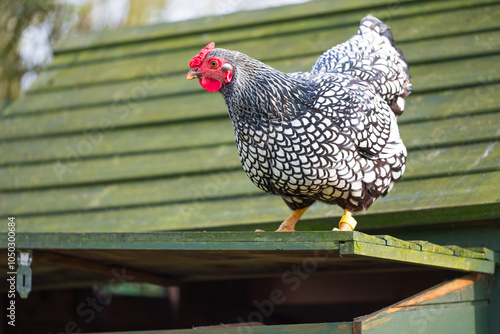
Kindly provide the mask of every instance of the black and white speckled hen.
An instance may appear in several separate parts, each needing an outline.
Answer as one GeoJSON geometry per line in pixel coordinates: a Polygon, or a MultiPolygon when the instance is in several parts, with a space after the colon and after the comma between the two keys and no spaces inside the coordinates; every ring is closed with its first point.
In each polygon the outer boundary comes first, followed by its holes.
{"type": "Polygon", "coordinates": [[[357,224],[351,213],[365,210],[378,198],[387,194],[402,175],[405,169],[406,149],[399,135],[397,119],[404,109],[405,99],[412,90],[407,64],[401,51],[396,48],[390,28],[375,17],[367,16],[361,21],[358,33],[346,42],[327,50],[317,61],[310,72],[291,73],[285,74],[240,52],[216,48],[212,42],[192,59],[186,79],[199,79],[201,86],[210,92],[219,91],[224,98],[234,127],[237,147],[244,170],[255,185],[266,192],[281,196],[293,212],[280,226],[277,231],[294,231],[296,222],[313,202],[318,201],[339,205],[345,211],[339,225],[339,230],[353,230],[357,224]]]}

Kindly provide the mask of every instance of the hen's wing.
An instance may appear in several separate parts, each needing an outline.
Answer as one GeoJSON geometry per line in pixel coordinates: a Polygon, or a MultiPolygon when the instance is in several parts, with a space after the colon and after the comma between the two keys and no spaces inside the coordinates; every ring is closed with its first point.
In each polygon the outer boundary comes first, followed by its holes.
{"type": "Polygon", "coordinates": [[[362,20],[357,34],[347,41],[328,50],[319,58],[313,67],[311,72],[317,72],[342,73],[372,84],[378,93],[390,106],[395,115],[399,116],[403,111],[406,96],[413,90],[408,72],[408,67],[403,54],[395,45],[391,30],[386,24],[372,16],[367,16],[362,20]]]}

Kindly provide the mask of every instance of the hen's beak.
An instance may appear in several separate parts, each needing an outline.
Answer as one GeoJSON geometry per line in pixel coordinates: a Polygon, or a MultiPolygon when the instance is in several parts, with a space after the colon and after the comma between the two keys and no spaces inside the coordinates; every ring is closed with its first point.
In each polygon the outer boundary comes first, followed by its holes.
{"type": "Polygon", "coordinates": [[[186,76],[186,80],[198,79],[201,78],[201,77],[203,73],[199,72],[198,73],[198,68],[194,68],[189,71],[186,76]]]}

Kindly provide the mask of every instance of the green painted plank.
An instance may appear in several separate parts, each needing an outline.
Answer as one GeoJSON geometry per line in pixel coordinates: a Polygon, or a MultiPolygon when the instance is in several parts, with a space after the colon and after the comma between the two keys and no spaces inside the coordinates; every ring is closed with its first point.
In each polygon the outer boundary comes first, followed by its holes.
{"type": "Polygon", "coordinates": [[[491,66],[500,60],[500,56],[493,56],[474,58],[470,59],[428,64],[414,66],[409,71],[412,76],[412,81],[415,91],[430,91],[440,89],[444,87],[465,86],[479,83],[484,84],[485,78],[487,82],[497,82],[500,78],[500,71],[497,71],[491,66]],[[459,67],[464,65],[464,69],[459,67]],[[442,77],[444,73],[445,77],[442,77]]]}
{"type": "Polygon", "coordinates": [[[385,245],[398,248],[416,250],[421,250],[421,247],[417,244],[399,239],[393,237],[388,235],[379,235],[377,237],[385,241],[385,245]]]}
{"type": "MultiPolygon", "coordinates": [[[[466,35],[450,36],[446,36],[435,38],[415,41],[401,42],[396,41],[397,46],[401,48],[410,66],[417,63],[441,61],[461,57],[468,58],[483,55],[498,53],[500,46],[500,30],[496,30],[485,32],[471,32],[466,35]]],[[[484,28],[480,21],[474,21],[478,24],[478,28],[484,28]]]]}
{"type": "MultiPolygon", "coordinates": [[[[0,143],[0,149],[3,153],[0,157],[0,164],[7,164],[31,162],[40,162],[57,160],[74,162],[83,159],[80,165],[91,163],[84,160],[93,157],[154,152],[162,152],[150,156],[161,154],[168,150],[195,147],[223,145],[229,145],[234,143],[234,132],[230,119],[225,117],[217,120],[173,124],[135,129],[124,129],[116,130],[105,128],[100,131],[92,131],[61,137],[52,137],[35,140],[11,141],[0,143]]],[[[412,124],[406,123],[399,126],[401,135],[406,146],[410,150],[437,147],[456,143],[465,144],[472,141],[494,141],[499,135],[496,124],[500,123],[500,113],[489,113],[470,116],[412,124]]],[[[115,157],[115,159],[140,159],[136,157],[115,157]]],[[[17,173],[17,168],[12,168],[10,173],[17,173]]],[[[447,152],[448,157],[454,153],[447,152]]]]}
{"type": "MultiPolygon", "coordinates": [[[[467,224],[459,224],[452,226],[444,224],[441,227],[435,226],[431,229],[426,228],[408,229],[400,229],[391,231],[391,235],[406,240],[426,240],[433,243],[441,245],[454,244],[484,253],[487,259],[495,261],[494,255],[495,251],[500,252],[500,229],[498,229],[499,220],[498,220],[484,221],[480,223],[470,222],[467,224]],[[481,250],[485,247],[493,252],[493,257],[486,251],[481,250]]],[[[453,251],[443,247],[451,254],[453,251]]],[[[498,257],[496,262],[500,262],[498,257]]]]}
{"type": "Polygon", "coordinates": [[[187,123],[161,125],[150,127],[115,130],[111,128],[104,128],[98,131],[90,131],[62,137],[52,137],[43,139],[8,142],[0,144],[0,151],[5,152],[0,159],[1,163],[38,161],[59,159],[73,161],[94,156],[108,156],[143,152],[152,154],[157,151],[164,155],[167,150],[173,150],[229,144],[234,144],[234,131],[229,116],[224,118],[210,121],[198,121],[187,123]]]}
{"type": "MultiPolygon", "coordinates": [[[[340,242],[369,239],[371,236],[358,232],[342,232],[336,233],[312,232],[290,233],[235,232],[159,232],[147,233],[143,232],[131,233],[22,233],[17,245],[18,248],[32,248],[40,250],[49,249],[79,249],[93,250],[97,249],[128,250],[247,250],[292,250],[315,249],[338,250],[340,242]]],[[[7,239],[3,238],[0,244],[0,248],[7,248],[7,239]]]]}
{"type": "Polygon", "coordinates": [[[473,250],[464,249],[464,248],[454,245],[450,245],[452,246],[445,246],[453,251],[455,256],[461,256],[475,258],[479,258],[483,259],[485,258],[485,254],[482,254],[477,252],[473,250]]]}
{"type": "Polygon", "coordinates": [[[357,231],[353,231],[353,241],[357,241],[367,243],[386,246],[386,241],[382,239],[377,236],[373,236],[368,234],[359,232],[357,231]]]}
{"type": "Polygon", "coordinates": [[[348,241],[340,244],[340,255],[356,255],[386,259],[399,262],[419,264],[441,267],[458,270],[479,272],[486,273],[494,273],[495,269],[495,263],[491,261],[453,255],[449,255],[396,247],[388,247],[355,241],[348,241]]]}
{"type": "MultiPolygon", "coordinates": [[[[454,204],[447,196],[435,196],[440,203],[450,200],[446,205],[426,206],[422,209],[418,209],[408,208],[408,210],[398,211],[393,212],[388,209],[384,212],[379,211],[375,214],[375,210],[381,210],[380,207],[370,208],[373,212],[366,215],[357,217],[359,223],[358,226],[361,231],[370,231],[376,233],[382,229],[407,227],[412,227],[425,228],[427,235],[436,226],[444,226],[451,229],[456,223],[469,224],[472,222],[486,222],[500,218],[500,206],[497,199],[488,200],[483,203],[472,203],[469,205],[463,205],[459,202],[454,204]]],[[[307,230],[312,230],[325,229],[327,225],[326,219],[319,219],[309,226],[307,230]]],[[[465,197],[465,189],[455,196],[458,197],[465,197]]],[[[487,194],[483,193],[479,193],[480,197],[487,194]]],[[[414,200],[409,195],[408,200],[414,200]]],[[[492,192],[491,185],[488,191],[492,192]]],[[[215,230],[222,230],[222,228],[214,229],[215,230]]],[[[241,228],[233,230],[243,230],[241,228]]]]}
{"type": "Polygon", "coordinates": [[[451,255],[454,255],[454,253],[451,249],[441,246],[431,243],[427,241],[411,241],[416,244],[420,245],[422,251],[451,255]]]}
{"type": "MultiPolygon", "coordinates": [[[[112,182],[108,180],[106,184],[81,186],[77,188],[67,187],[6,193],[2,195],[0,203],[0,213],[7,215],[16,215],[85,210],[106,209],[128,206],[163,204],[214,199],[225,199],[236,196],[246,196],[264,194],[248,178],[241,168],[234,146],[230,144],[224,157],[220,153],[217,160],[212,162],[211,168],[219,171],[208,172],[204,174],[127,182],[112,182]]],[[[401,185],[411,180],[446,175],[447,172],[462,173],[498,168],[500,157],[499,150],[495,150],[496,144],[483,143],[483,144],[464,145],[436,150],[432,149],[410,152],[408,159],[408,167],[402,180],[401,185]],[[452,171],[449,162],[454,161],[452,171]]],[[[182,172],[185,168],[181,153],[172,153],[166,161],[179,162],[175,166],[180,170],[170,169],[174,174],[182,172]]],[[[201,150],[200,152],[204,157],[216,156],[219,148],[201,150]]],[[[193,167],[199,167],[201,172],[206,166],[191,163],[189,158],[184,161],[193,167]]],[[[161,168],[166,171],[170,168],[166,162],[161,168]]],[[[70,174],[61,174],[67,183],[70,174]]],[[[152,173],[151,169],[146,168],[150,164],[144,164],[147,172],[152,173]]],[[[199,157],[194,150],[194,160],[199,157]]]]}
{"type": "Polygon", "coordinates": [[[429,147],[438,147],[442,145],[449,145],[455,143],[465,144],[464,139],[468,142],[494,140],[499,136],[497,125],[500,121],[500,113],[489,114],[474,116],[469,116],[415,124],[404,124],[399,127],[401,136],[404,142],[406,147],[410,150],[429,147]]]}
{"type": "MultiPolygon", "coordinates": [[[[0,123],[0,139],[79,132],[102,127],[105,118],[109,118],[113,127],[117,128],[125,126],[138,126],[146,124],[156,124],[160,122],[192,121],[198,118],[211,117],[227,117],[227,111],[224,101],[218,96],[210,94],[201,94],[195,99],[183,96],[148,100],[141,100],[129,106],[129,112],[125,114],[123,108],[106,106],[79,109],[36,115],[27,118],[23,117],[5,118],[0,123]]],[[[500,109],[500,99],[496,99],[496,92],[500,91],[500,84],[490,84],[491,80],[487,77],[483,77],[480,86],[468,88],[450,90],[411,95],[407,100],[406,110],[399,120],[400,124],[429,119],[437,119],[489,112],[500,109]]],[[[12,148],[6,147],[3,150],[0,142],[0,151],[11,152],[12,148]]]]}
{"type": "Polygon", "coordinates": [[[214,199],[222,199],[262,193],[250,180],[239,166],[239,160],[237,170],[231,171],[213,172],[208,174],[149,180],[142,180],[131,182],[65,188],[63,187],[45,190],[5,193],[1,195],[0,206],[0,212],[12,215],[21,215],[26,214],[67,212],[85,210],[108,209],[113,208],[176,203],[214,199]]]}
{"type": "Polygon", "coordinates": [[[108,126],[106,119],[111,120],[109,125],[114,128],[135,126],[152,125],[163,123],[185,121],[198,121],[205,118],[227,117],[227,108],[223,99],[214,94],[199,94],[194,98],[190,96],[177,96],[154,99],[133,99],[130,104],[121,104],[79,108],[75,109],[65,109],[59,112],[44,113],[32,115],[28,117],[16,117],[3,119],[0,123],[0,139],[20,138],[32,136],[64,134],[86,131],[93,129],[98,129],[108,126]]]}
{"type": "Polygon", "coordinates": [[[496,141],[476,144],[461,144],[451,147],[423,149],[412,148],[408,154],[406,170],[402,180],[406,180],[449,175],[463,174],[473,172],[500,169],[500,156],[499,149],[500,143],[496,141]]]}
{"type": "MultiPolygon", "coordinates": [[[[175,95],[183,93],[205,93],[201,87],[194,82],[186,81],[184,72],[171,75],[159,75],[153,70],[153,74],[148,77],[127,81],[87,87],[64,90],[49,91],[42,94],[29,94],[5,110],[4,117],[15,113],[19,115],[51,110],[62,110],[69,108],[109,105],[111,111],[120,115],[127,115],[134,102],[149,99],[175,95]]],[[[471,85],[484,84],[485,79],[489,82],[496,82],[500,80],[500,71],[491,71],[495,64],[500,62],[500,55],[461,59],[440,63],[422,64],[411,66],[410,72],[416,92],[430,91],[440,89],[471,85]]],[[[285,72],[309,70],[319,56],[315,55],[287,60],[279,60],[267,63],[285,72]]],[[[157,64],[144,64],[145,67],[156,68],[157,64]]]]}
{"type": "Polygon", "coordinates": [[[488,75],[479,78],[480,84],[471,88],[453,89],[435,92],[429,92],[425,94],[413,94],[406,100],[406,109],[398,121],[401,124],[430,119],[442,119],[452,117],[471,115],[478,113],[489,112],[500,110],[500,100],[496,98],[497,94],[500,90],[500,84],[492,84],[493,77],[488,75]]]}
{"type": "Polygon", "coordinates": [[[39,165],[29,165],[22,167],[12,166],[1,169],[0,183],[4,189],[10,188],[14,189],[18,188],[69,185],[105,182],[123,180],[143,180],[160,177],[184,175],[195,173],[206,173],[221,170],[233,169],[240,166],[236,149],[231,145],[225,145],[208,150],[204,148],[183,150],[172,153],[168,152],[140,154],[140,155],[117,156],[94,160],[77,160],[61,163],[56,162],[39,165]]]}
{"type": "MultiPolygon", "coordinates": [[[[393,245],[387,245],[379,242],[379,238],[355,231],[351,232],[326,233],[321,232],[275,233],[251,232],[165,232],[143,233],[20,233],[17,248],[27,248],[40,250],[47,249],[53,250],[57,249],[72,250],[70,249],[87,250],[103,249],[112,250],[195,250],[199,251],[210,250],[312,250],[340,250],[342,255],[359,255],[358,251],[364,247],[375,247],[376,252],[372,256],[386,259],[397,260],[401,257],[415,258],[417,253],[423,253],[420,258],[425,261],[419,263],[443,266],[442,262],[446,259],[450,261],[473,261],[495,263],[491,261],[476,261],[484,254],[464,249],[462,254],[452,256],[410,249],[406,247],[405,241],[390,237],[393,245]],[[394,258],[395,251],[398,255],[394,258]]],[[[0,248],[7,248],[7,238],[3,238],[0,248]]],[[[461,269],[466,265],[459,264],[457,268],[461,269]]],[[[466,300],[466,294],[462,297],[466,300]]]]}
{"type": "Polygon", "coordinates": [[[500,174],[495,172],[477,174],[410,181],[396,185],[388,196],[380,199],[372,205],[368,211],[370,217],[361,216],[357,219],[360,225],[364,222],[378,228],[402,225],[416,225],[410,222],[420,222],[416,224],[427,224],[454,221],[466,221],[465,216],[470,220],[480,220],[492,218],[500,214],[500,197],[494,190],[494,185],[498,184],[500,174]],[[492,207],[476,210],[475,206],[480,203],[490,203],[492,207]],[[378,215],[377,212],[392,212],[395,216],[378,215]]]}
{"type": "Polygon", "coordinates": [[[492,250],[488,249],[484,247],[468,247],[469,250],[479,253],[483,253],[484,254],[484,258],[493,261],[495,261],[495,252],[492,250]]]}
{"type": "MultiPolygon", "coordinates": [[[[289,215],[290,211],[278,196],[263,195],[250,197],[230,198],[223,200],[200,200],[181,203],[163,204],[106,210],[89,210],[81,212],[43,215],[39,214],[28,217],[18,216],[18,232],[125,232],[198,229],[250,230],[262,227],[276,229],[279,223],[289,215]]],[[[359,230],[383,227],[420,225],[500,218],[500,209],[498,193],[492,191],[492,185],[498,183],[500,172],[492,172],[479,174],[412,181],[396,185],[388,196],[377,201],[368,211],[366,215],[357,215],[359,230]]],[[[319,229],[330,229],[336,226],[343,211],[340,207],[317,202],[304,216],[297,226],[298,230],[319,229]]],[[[0,226],[0,232],[6,232],[6,226],[0,226]]]]}

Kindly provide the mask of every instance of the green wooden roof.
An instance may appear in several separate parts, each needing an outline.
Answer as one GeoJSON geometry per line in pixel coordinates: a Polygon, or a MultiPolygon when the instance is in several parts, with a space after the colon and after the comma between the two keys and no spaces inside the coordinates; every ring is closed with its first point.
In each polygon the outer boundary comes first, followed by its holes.
{"type": "MultiPolygon", "coordinates": [[[[361,18],[370,13],[386,21],[391,27],[398,45],[408,59],[415,91],[408,99],[407,108],[400,120],[400,131],[409,151],[407,170],[401,181],[386,198],[378,200],[365,215],[358,216],[359,229],[499,219],[500,150],[498,144],[500,118],[498,92],[500,88],[500,2],[491,0],[427,2],[401,0],[396,7],[391,0],[318,1],[292,6],[175,23],[128,28],[113,32],[97,32],[69,38],[57,46],[54,60],[21,99],[4,110],[0,122],[0,215],[17,217],[17,232],[128,232],[174,230],[252,230],[256,228],[274,229],[290,212],[279,197],[264,194],[251,183],[242,170],[234,143],[234,134],[222,97],[208,93],[195,83],[184,81],[189,61],[207,42],[214,41],[220,47],[242,51],[283,71],[307,71],[323,51],[355,34],[361,18]]],[[[297,226],[298,230],[316,229],[331,230],[342,213],[341,208],[316,203],[297,226]]],[[[5,232],[8,225],[0,223],[0,232],[5,232]]]]}

